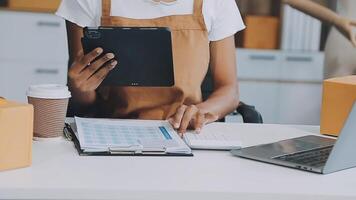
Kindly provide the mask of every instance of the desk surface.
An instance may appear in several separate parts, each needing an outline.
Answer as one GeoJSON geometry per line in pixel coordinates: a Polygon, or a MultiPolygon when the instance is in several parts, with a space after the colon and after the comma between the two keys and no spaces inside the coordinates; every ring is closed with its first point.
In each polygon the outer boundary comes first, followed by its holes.
{"type": "MultiPolygon", "coordinates": [[[[339,200],[346,199],[356,199],[356,169],[351,169],[328,175],[320,175],[234,157],[229,152],[215,151],[194,151],[194,157],[80,157],[75,150],[72,143],[64,140],[59,142],[34,142],[33,149],[33,165],[28,168],[3,172],[0,172],[0,198],[14,198],[19,199],[23,198],[40,199],[143,199],[213,199],[276,200],[283,199],[296,200],[335,199],[339,200]]],[[[317,127],[299,127],[272,125],[256,125],[215,123],[207,127],[213,129],[222,129],[240,139],[245,146],[265,143],[310,134],[305,130],[317,132],[317,127]]]]}

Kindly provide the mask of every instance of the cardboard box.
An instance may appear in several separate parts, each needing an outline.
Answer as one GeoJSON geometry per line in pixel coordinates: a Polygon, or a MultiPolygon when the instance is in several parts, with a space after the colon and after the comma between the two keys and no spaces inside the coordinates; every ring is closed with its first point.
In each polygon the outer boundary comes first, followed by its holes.
{"type": "Polygon", "coordinates": [[[33,106],[28,104],[20,104],[12,102],[8,102],[3,99],[0,99],[0,171],[5,170],[26,167],[31,165],[32,157],[32,149],[33,127],[33,106]]]}
{"type": "Polygon", "coordinates": [[[324,81],[323,88],[323,98],[321,114],[321,133],[328,135],[338,136],[341,131],[348,116],[356,99],[356,76],[348,76],[344,77],[341,77],[329,79],[324,81]]]}
{"type": "Polygon", "coordinates": [[[11,0],[9,1],[8,2],[8,6],[10,9],[19,10],[29,11],[40,12],[55,12],[59,6],[61,1],[62,0],[11,0]]]}
{"type": "Polygon", "coordinates": [[[276,0],[236,0],[236,2],[242,15],[272,15],[272,7],[273,7],[276,0]]]}
{"type": "Polygon", "coordinates": [[[279,45],[279,25],[280,23],[279,18],[275,17],[261,16],[248,16],[245,18],[246,30],[244,31],[243,42],[243,48],[262,49],[277,49],[279,45]]]}

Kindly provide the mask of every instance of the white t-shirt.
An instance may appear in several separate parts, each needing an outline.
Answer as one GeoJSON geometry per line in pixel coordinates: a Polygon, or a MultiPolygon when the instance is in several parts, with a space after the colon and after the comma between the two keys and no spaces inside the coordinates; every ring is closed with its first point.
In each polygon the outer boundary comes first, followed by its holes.
{"type": "MultiPolygon", "coordinates": [[[[243,22],[235,0],[203,0],[203,14],[208,32],[210,41],[217,41],[233,35],[237,32],[242,30],[246,27],[243,22]]],[[[162,3],[155,3],[151,0],[112,0],[111,7],[112,5],[111,15],[135,19],[150,19],[173,15],[178,15],[193,14],[194,0],[178,0],[174,3],[169,5],[162,3]]],[[[100,0],[63,0],[56,14],[82,27],[95,27],[100,26],[102,8],[100,0]]]]}

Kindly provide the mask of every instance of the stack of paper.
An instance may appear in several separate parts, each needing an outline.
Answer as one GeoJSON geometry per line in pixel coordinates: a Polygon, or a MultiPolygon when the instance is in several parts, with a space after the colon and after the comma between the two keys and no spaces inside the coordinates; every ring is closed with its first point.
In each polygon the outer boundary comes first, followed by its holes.
{"type": "Polygon", "coordinates": [[[158,152],[184,154],[191,154],[191,150],[178,135],[171,126],[169,122],[165,121],[132,120],[93,119],[76,117],[75,121],[77,129],[76,134],[80,144],[80,148],[85,152],[134,152],[138,153],[147,152],[158,152]]]}

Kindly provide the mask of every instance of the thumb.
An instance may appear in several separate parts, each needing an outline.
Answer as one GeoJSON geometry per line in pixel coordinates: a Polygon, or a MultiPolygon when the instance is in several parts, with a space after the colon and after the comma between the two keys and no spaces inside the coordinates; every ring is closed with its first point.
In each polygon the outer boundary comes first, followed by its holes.
{"type": "Polygon", "coordinates": [[[355,49],[356,47],[356,36],[354,36],[352,40],[352,44],[355,49]]]}
{"type": "Polygon", "coordinates": [[[195,132],[200,133],[203,127],[206,123],[205,115],[201,113],[198,112],[194,121],[194,123],[193,128],[197,131],[195,132]]]}
{"type": "Polygon", "coordinates": [[[175,124],[176,124],[173,118],[172,117],[167,120],[175,129],[175,124]]]}
{"type": "Polygon", "coordinates": [[[354,31],[351,31],[350,34],[350,39],[352,44],[356,49],[356,34],[354,34],[354,31]]]}

